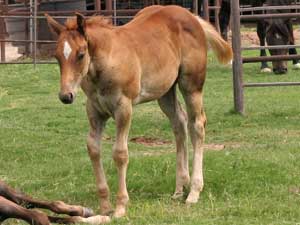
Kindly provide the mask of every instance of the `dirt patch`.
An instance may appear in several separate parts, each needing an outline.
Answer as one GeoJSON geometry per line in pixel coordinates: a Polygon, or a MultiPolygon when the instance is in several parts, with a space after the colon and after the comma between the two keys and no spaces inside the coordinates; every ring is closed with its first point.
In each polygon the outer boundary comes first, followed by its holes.
{"type": "MultiPolygon", "coordinates": [[[[139,137],[134,137],[130,139],[131,142],[148,146],[154,146],[169,145],[173,143],[172,141],[160,139],[149,137],[141,136],[139,137]]],[[[225,149],[225,145],[223,144],[205,144],[204,147],[205,151],[206,150],[220,151],[225,149]]]]}
{"type": "Polygon", "coordinates": [[[224,150],[225,149],[225,145],[223,144],[205,144],[204,146],[204,150],[220,151],[224,150]]]}
{"type": "MultiPolygon", "coordinates": [[[[169,146],[174,144],[175,145],[174,141],[156,138],[143,136],[136,136],[138,137],[134,137],[129,140],[130,142],[146,146],[169,146]]],[[[237,148],[241,147],[241,143],[235,143],[217,144],[212,143],[208,144],[204,144],[204,150],[207,151],[222,151],[226,149],[227,148],[237,148]]],[[[166,150],[151,152],[144,153],[142,154],[149,155],[160,155],[175,152],[175,147],[174,150],[166,150]]],[[[114,138],[113,138],[109,136],[105,136],[103,139],[107,141],[114,141],[114,138]]]]}
{"type": "Polygon", "coordinates": [[[168,145],[172,144],[172,141],[159,139],[155,138],[141,136],[139,137],[134,137],[130,139],[130,141],[138,144],[141,144],[149,146],[153,146],[168,145]]]}
{"type": "Polygon", "coordinates": [[[295,187],[290,187],[289,190],[289,192],[296,195],[300,195],[300,188],[298,187],[293,186],[295,187]]]}
{"type": "MultiPolygon", "coordinates": [[[[140,152],[138,153],[144,156],[159,156],[167,154],[175,154],[176,152],[175,148],[173,149],[168,149],[160,150],[140,152]]],[[[207,151],[220,151],[225,150],[225,145],[221,144],[208,144],[204,145],[204,150],[207,151]]],[[[145,142],[139,144],[145,144],[145,142]]],[[[169,144],[172,142],[168,142],[169,144]]]]}
{"type": "MultiPolygon", "coordinates": [[[[259,39],[257,35],[256,31],[243,31],[242,30],[241,35],[242,46],[247,47],[255,46],[259,46],[259,39]]],[[[295,31],[294,32],[295,44],[299,44],[300,42],[300,29],[298,28],[293,30],[295,31]]],[[[231,32],[228,33],[229,37],[229,43],[231,43],[231,32]]]]}

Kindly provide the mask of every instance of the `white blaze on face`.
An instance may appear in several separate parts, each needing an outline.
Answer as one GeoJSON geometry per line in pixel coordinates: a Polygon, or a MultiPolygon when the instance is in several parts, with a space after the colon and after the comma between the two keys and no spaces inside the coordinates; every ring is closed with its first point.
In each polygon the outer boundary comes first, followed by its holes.
{"type": "Polygon", "coordinates": [[[64,43],[64,48],[63,52],[66,60],[68,60],[69,57],[72,51],[72,50],[69,43],[66,41],[64,43]]]}

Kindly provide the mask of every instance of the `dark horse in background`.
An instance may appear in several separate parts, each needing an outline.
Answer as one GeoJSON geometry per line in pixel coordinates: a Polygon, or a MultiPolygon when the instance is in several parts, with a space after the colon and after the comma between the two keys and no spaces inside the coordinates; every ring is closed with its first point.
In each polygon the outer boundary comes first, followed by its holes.
{"type": "MultiPolygon", "coordinates": [[[[294,37],[293,33],[292,20],[288,19],[273,18],[271,19],[262,19],[257,22],[257,32],[261,46],[265,46],[265,40],[269,46],[274,45],[294,45],[294,37]]],[[[227,28],[229,24],[230,18],[230,0],[223,0],[221,6],[219,17],[220,23],[220,28],[223,38],[227,40],[227,28]]],[[[256,7],[263,6],[263,4],[270,6],[281,6],[291,5],[292,0],[240,0],[241,5],[250,5],[256,7]]],[[[277,62],[273,62],[273,72],[276,74],[285,74],[287,71],[287,61],[279,61],[277,62]]],[[[284,49],[269,50],[271,55],[278,55],[297,54],[296,48],[291,48],[290,50],[284,49]]],[[[262,62],[261,69],[262,72],[270,72],[271,70],[268,66],[267,62],[262,62]]],[[[286,13],[290,12],[290,10],[271,10],[267,13],[286,13]]],[[[299,60],[293,60],[293,67],[296,69],[300,69],[300,64],[299,60]]],[[[266,56],[266,50],[260,50],[260,56],[266,56]]]]}

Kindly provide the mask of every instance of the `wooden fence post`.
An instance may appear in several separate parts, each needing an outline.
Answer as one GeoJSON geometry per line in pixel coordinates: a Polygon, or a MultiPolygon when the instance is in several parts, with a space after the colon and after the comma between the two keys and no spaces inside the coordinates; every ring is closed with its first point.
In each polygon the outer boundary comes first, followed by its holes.
{"type": "MultiPolygon", "coordinates": [[[[100,11],[101,9],[101,0],[94,0],[95,8],[95,10],[100,11]]],[[[98,13],[98,12],[97,11],[97,13],[98,13]]]]}
{"type": "Polygon", "coordinates": [[[34,24],[33,23],[34,29],[33,36],[34,42],[33,49],[34,53],[33,58],[34,69],[36,69],[37,55],[37,18],[38,4],[38,0],[34,0],[34,15],[33,13],[34,20],[33,18],[34,24]]]}
{"type": "Polygon", "coordinates": [[[209,21],[209,0],[203,0],[203,18],[207,21],[209,21]]]}
{"type": "Polygon", "coordinates": [[[106,8],[106,10],[112,10],[112,0],[105,0],[106,8]]]}
{"type": "Polygon", "coordinates": [[[240,23],[240,8],[239,1],[235,0],[231,0],[231,7],[232,29],[232,46],[234,54],[233,62],[232,66],[233,70],[234,102],[235,110],[236,111],[242,114],[244,114],[244,103],[243,82],[243,66],[241,50],[241,44],[240,23]]]}
{"type": "MultiPolygon", "coordinates": [[[[1,18],[0,19],[0,39],[5,39],[6,33],[5,26],[5,22],[3,17],[1,18]]],[[[5,54],[5,44],[7,43],[3,42],[0,42],[0,48],[1,62],[5,62],[6,59],[5,54]]],[[[5,5],[4,7],[5,2],[1,0],[0,1],[0,15],[4,15],[5,11],[5,5]]]]}
{"type": "Polygon", "coordinates": [[[214,13],[215,11],[214,15],[215,19],[215,26],[218,32],[220,33],[220,25],[219,21],[220,5],[220,0],[215,0],[215,8],[214,13]]]}
{"type": "Polygon", "coordinates": [[[195,15],[199,15],[200,12],[198,10],[199,4],[198,0],[193,0],[193,12],[195,15]]]}

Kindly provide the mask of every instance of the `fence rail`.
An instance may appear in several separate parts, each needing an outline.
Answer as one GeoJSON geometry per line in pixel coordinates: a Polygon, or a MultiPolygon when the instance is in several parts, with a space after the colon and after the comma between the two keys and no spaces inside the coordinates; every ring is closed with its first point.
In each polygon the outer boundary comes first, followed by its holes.
{"type": "Polygon", "coordinates": [[[300,9],[300,5],[291,5],[287,6],[270,6],[254,7],[250,7],[240,8],[240,12],[251,12],[260,11],[277,10],[295,10],[300,9]]]}
{"type": "Polygon", "coordinates": [[[243,87],[274,87],[279,86],[283,87],[284,86],[299,86],[300,84],[300,82],[273,82],[271,83],[247,83],[243,84],[243,87]]]}
{"type": "Polygon", "coordinates": [[[300,48],[300,45],[277,45],[275,46],[256,46],[246,47],[242,47],[242,50],[257,50],[272,49],[272,50],[275,49],[287,49],[296,48],[300,48]]]}
{"type": "Polygon", "coordinates": [[[300,59],[300,55],[274,55],[272,56],[266,56],[248,57],[242,58],[242,62],[245,63],[253,63],[260,62],[277,61],[282,61],[293,60],[300,59]]]}
{"type": "Polygon", "coordinates": [[[273,18],[271,19],[278,18],[298,18],[300,17],[300,13],[273,13],[271,14],[263,14],[247,15],[242,15],[241,14],[240,19],[245,20],[243,19],[249,20],[253,20],[268,19],[273,18]]]}
{"type": "Polygon", "coordinates": [[[267,49],[287,49],[300,47],[300,45],[274,46],[252,47],[244,48],[241,44],[241,37],[240,22],[245,19],[250,20],[255,20],[273,18],[300,18],[300,13],[296,12],[292,13],[274,13],[272,14],[268,11],[273,10],[285,10],[294,9],[292,10],[300,9],[300,5],[286,6],[274,6],[254,7],[240,8],[239,1],[231,1],[232,34],[232,44],[234,52],[233,69],[234,102],[234,106],[236,111],[242,114],[245,112],[244,105],[244,87],[259,87],[282,86],[299,86],[300,82],[290,82],[256,83],[244,83],[243,78],[243,64],[246,63],[262,62],[271,61],[284,61],[291,60],[300,59],[300,55],[279,55],[271,56],[249,57],[242,57],[242,50],[267,49]],[[241,15],[241,12],[248,12],[260,11],[264,12],[261,14],[241,15]]]}

